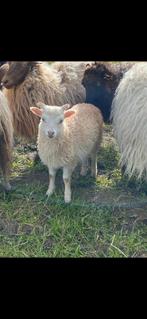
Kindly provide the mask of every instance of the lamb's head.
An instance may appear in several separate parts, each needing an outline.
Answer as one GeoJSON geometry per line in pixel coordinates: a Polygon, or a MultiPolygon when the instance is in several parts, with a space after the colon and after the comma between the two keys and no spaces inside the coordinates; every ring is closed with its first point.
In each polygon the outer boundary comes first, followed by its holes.
{"type": "Polygon", "coordinates": [[[2,81],[4,86],[8,89],[9,89],[18,85],[22,83],[29,72],[36,64],[38,62],[32,61],[10,61],[12,62],[8,62],[8,67],[7,71],[4,76],[2,81]]]}
{"type": "Polygon", "coordinates": [[[39,107],[32,107],[30,108],[31,112],[40,117],[41,119],[40,124],[40,128],[48,138],[56,138],[60,136],[64,126],[64,119],[74,114],[75,112],[71,110],[67,110],[71,107],[70,106],[69,104],[66,104],[60,107],[58,106],[50,106],[46,105],[43,103],[40,102],[36,104],[39,107]]]}

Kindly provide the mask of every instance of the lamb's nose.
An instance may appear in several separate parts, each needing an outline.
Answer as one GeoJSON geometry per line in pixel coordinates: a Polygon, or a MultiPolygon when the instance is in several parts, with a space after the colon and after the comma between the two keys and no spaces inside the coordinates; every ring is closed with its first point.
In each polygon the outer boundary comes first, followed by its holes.
{"type": "Polygon", "coordinates": [[[48,135],[50,139],[51,138],[54,136],[54,131],[48,131],[48,135]]]}

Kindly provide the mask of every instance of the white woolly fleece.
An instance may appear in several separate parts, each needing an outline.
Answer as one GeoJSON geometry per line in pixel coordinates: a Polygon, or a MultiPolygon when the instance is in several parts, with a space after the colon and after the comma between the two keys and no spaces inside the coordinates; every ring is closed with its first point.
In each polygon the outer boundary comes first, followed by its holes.
{"type": "Polygon", "coordinates": [[[147,62],[138,62],[128,71],[126,72],[119,85],[116,91],[114,99],[112,105],[112,111],[111,115],[113,122],[114,134],[118,143],[121,154],[120,162],[122,166],[126,164],[126,171],[131,178],[133,173],[136,173],[138,178],[147,173],[147,62]]]}
{"type": "Polygon", "coordinates": [[[74,168],[75,166],[89,155],[90,155],[93,149],[98,147],[101,141],[103,121],[102,116],[98,108],[97,108],[92,105],[82,103],[84,104],[78,104],[69,109],[75,111],[74,115],[68,118],[64,119],[62,134],[57,138],[51,139],[47,137],[42,129],[41,121],[39,125],[38,143],[38,147],[39,155],[43,163],[49,167],[58,168],[68,165],[74,168]]]}

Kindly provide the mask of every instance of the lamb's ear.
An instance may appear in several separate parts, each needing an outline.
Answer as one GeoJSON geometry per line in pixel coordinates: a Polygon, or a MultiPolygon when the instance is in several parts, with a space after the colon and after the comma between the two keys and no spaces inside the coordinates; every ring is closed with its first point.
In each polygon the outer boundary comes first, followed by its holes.
{"type": "Polygon", "coordinates": [[[43,110],[36,107],[30,107],[30,110],[31,112],[39,117],[41,117],[43,112],[43,110]]]}
{"type": "Polygon", "coordinates": [[[45,104],[41,102],[37,102],[36,105],[38,107],[44,109],[46,105],[45,104]]]}
{"type": "Polygon", "coordinates": [[[71,108],[71,105],[70,104],[66,104],[62,106],[62,109],[65,111],[71,108]]]}
{"type": "Polygon", "coordinates": [[[64,114],[64,118],[66,118],[71,116],[76,113],[74,112],[76,111],[69,110],[67,111],[65,111],[64,114]]]}

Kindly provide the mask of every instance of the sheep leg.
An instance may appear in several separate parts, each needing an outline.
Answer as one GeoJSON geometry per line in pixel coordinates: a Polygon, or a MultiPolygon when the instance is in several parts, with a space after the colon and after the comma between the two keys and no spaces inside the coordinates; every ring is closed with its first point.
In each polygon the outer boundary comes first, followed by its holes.
{"type": "Polygon", "coordinates": [[[82,163],[80,174],[81,176],[85,176],[87,174],[88,166],[88,159],[87,158],[83,160],[82,163]]]}
{"type": "Polygon", "coordinates": [[[10,149],[6,144],[4,140],[3,136],[1,136],[0,143],[0,166],[2,171],[3,177],[3,185],[6,191],[7,191],[11,190],[11,186],[9,182],[10,165],[11,159],[11,153],[10,149]]]}
{"type": "Polygon", "coordinates": [[[55,189],[55,184],[56,170],[53,168],[49,168],[49,185],[48,189],[46,193],[47,196],[51,196],[53,193],[55,189]]]}
{"type": "Polygon", "coordinates": [[[97,153],[95,150],[91,155],[91,176],[95,178],[96,178],[97,174],[97,153]]]}
{"type": "Polygon", "coordinates": [[[10,191],[12,187],[11,186],[9,182],[9,176],[8,178],[9,174],[9,167],[7,166],[8,164],[7,162],[5,168],[3,165],[2,169],[3,179],[3,183],[2,183],[4,188],[5,188],[6,191],[10,191]]]}
{"type": "Polygon", "coordinates": [[[68,167],[64,167],[63,170],[63,177],[65,188],[64,195],[64,199],[65,203],[70,203],[71,201],[71,177],[73,169],[68,167]]]}
{"type": "Polygon", "coordinates": [[[6,191],[10,191],[12,187],[11,186],[9,182],[8,176],[4,175],[3,174],[4,180],[3,185],[6,191]]]}

